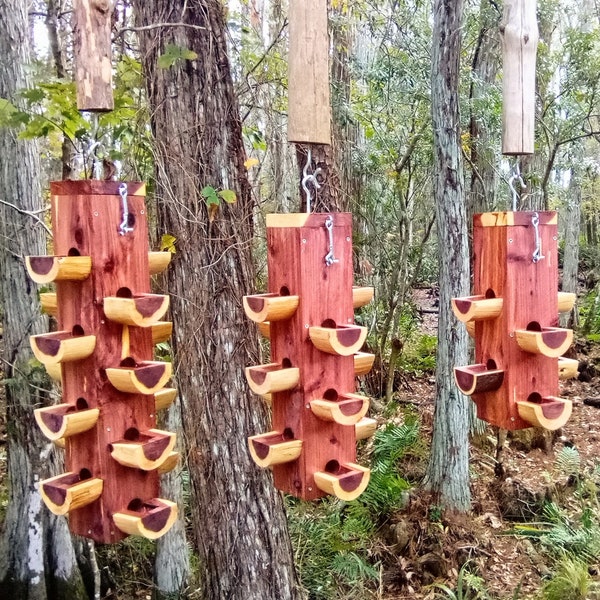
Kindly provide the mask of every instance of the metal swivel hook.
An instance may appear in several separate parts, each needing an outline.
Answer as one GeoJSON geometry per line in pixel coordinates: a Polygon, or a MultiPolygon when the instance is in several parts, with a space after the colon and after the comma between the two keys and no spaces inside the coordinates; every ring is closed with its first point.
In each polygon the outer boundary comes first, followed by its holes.
{"type": "Polygon", "coordinates": [[[541,237],[539,231],[539,216],[538,212],[535,212],[532,217],[532,224],[534,228],[535,244],[535,248],[532,255],[532,260],[535,264],[546,257],[542,253],[542,244],[541,237]]]}
{"type": "Polygon", "coordinates": [[[123,182],[119,186],[118,190],[121,197],[122,205],[122,221],[119,226],[119,234],[124,235],[127,233],[132,232],[134,228],[129,226],[129,216],[127,196],[128,194],[127,184],[123,182]]]}
{"type": "Polygon", "coordinates": [[[312,195],[308,185],[309,183],[314,186],[315,190],[319,190],[321,186],[318,181],[317,176],[322,172],[322,168],[317,168],[311,175],[308,171],[312,164],[312,154],[309,146],[307,154],[307,160],[303,170],[302,187],[306,196],[306,212],[310,214],[311,210],[312,195]]]}
{"type": "Polygon", "coordinates": [[[514,169],[508,181],[508,185],[512,193],[512,210],[515,211],[517,210],[517,205],[519,198],[519,194],[512,183],[516,180],[518,180],[520,184],[522,189],[526,189],[527,186],[521,175],[518,159],[516,160],[514,169]]]}

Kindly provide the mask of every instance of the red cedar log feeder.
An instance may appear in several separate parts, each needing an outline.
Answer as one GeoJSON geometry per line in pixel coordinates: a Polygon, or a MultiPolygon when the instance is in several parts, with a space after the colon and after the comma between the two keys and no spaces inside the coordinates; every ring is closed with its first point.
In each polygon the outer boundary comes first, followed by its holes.
{"type": "Polygon", "coordinates": [[[562,378],[577,375],[577,361],[560,357],[572,342],[572,331],[557,327],[559,309],[569,311],[575,298],[571,295],[558,294],[557,243],[557,217],[555,212],[502,212],[475,215],[473,237],[475,296],[453,299],[453,311],[460,321],[474,324],[475,350],[475,364],[454,369],[457,386],[474,400],[480,418],[494,425],[511,430],[537,426],[553,430],[565,424],[571,413],[571,402],[559,398],[559,371],[562,378]],[[533,254],[538,249],[537,238],[540,243],[537,258],[533,254]]]}
{"type": "Polygon", "coordinates": [[[267,216],[269,293],[244,297],[244,306],[247,316],[257,322],[268,322],[272,363],[245,369],[248,382],[255,394],[270,394],[272,408],[272,431],[249,438],[250,453],[259,467],[272,467],[276,488],[309,501],[331,493],[343,499],[357,498],[369,481],[369,470],[356,465],[356,441],[374,433],[376,422],[365,417],[369,399],[355,393],[355,374],[368,372],[374,356],[358,352],[367,330],[354,324],[354,305],[362,306],[372,298],[372,288],[352,288],[352,271],[351,214],[335,214],[291,214],[267,216]],[[331,229],[335,262],[327,264],[325,258],[329,251],[328,221],[332,222],[331,229]]]}
{"type": "Polygon", "coordinates": [[[41,361],[62,372],[62,404],[36,410],[36,421],[49,439],[64,442],[66,474],[41,482],[42,495],[50,510],[58,514],[68,514],[70,530],[101,543],[116,542],[133,533],[153,539],[164,533],[176,517],[176,506],[159,498],[159,472],[174,466],[178,456],[173,450],[176,435],[156,429],[156,410],[170,405],[176,394],[175,390],[164,387],[171,373],[171,364],[152,360],[156,325],[162,324],[161,339],[170,331],[170,323],[161,321],[169,299],[150,294],[149,255],[145,205],[145,186],[141,184],[89,180],[51,182],[52,223],[55,256],[28,258],[28,269],[36,281],[42,276],[63,271],[70,258],[86,258],[84,271],[52,277],[57,291],[50,304],[58,322],[58,332],[32,337],[32,345],[41,361]],[[119,188],[126,184],[127,215],[119,188]],[[81,349],[81,342],[92,337],[94,344],[81,349]],[[79,344],[74,351],[68,344],[79,344]]]}

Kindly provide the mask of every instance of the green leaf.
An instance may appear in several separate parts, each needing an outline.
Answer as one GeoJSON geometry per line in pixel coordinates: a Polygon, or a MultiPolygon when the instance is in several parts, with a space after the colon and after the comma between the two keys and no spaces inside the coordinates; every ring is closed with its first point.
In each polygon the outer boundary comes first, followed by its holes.
{"type": "Polygon", "coordinates": [[[228,190],[221,190],[218,194],[225,202],[230,204],[235,203],[237,199],[236,194],[233,190],[232,190],[226,189],[228,190]]]}
{"type": "Polygon", "coordinates": [[[25,123],[29,120],[29,115],[20,111],[17,107],[7,100],[3,98],[0,98],[0,126],[14,126],[25,123]]]}
{"type": "Polygon", "coordinates": [[[207,205],[215,204],[220,206],[220,201],[216,191],[212,186],[206,186],[201,190],[201,194],[205,199],[207,205]]]}
{"type": "Polygon", "coordinates": [[[28,89],[21,92],[21,96],[29,101],[30,104],[38,103],[46,98],[46,93],[42,87],[38,87],[34,88],[28,89]]]}
{"type": "Polygon", "coordinates": [[[194,60],[198,57],[197,53],[187,48],[172,44],[167,44],[164,52],[158,59],[158,65],[160,68],[167,69],[174,65],[178,60],[194,60]]]}

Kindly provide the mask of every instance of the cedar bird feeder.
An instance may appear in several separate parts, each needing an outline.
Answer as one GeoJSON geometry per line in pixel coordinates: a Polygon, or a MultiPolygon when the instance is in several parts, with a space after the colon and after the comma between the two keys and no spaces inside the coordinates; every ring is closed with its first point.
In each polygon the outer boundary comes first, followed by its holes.
{"type": "MultiPolygon", "coordinates": [[[[352,221],[349,213],[311,213],[310,183],[318,190],[317,170],[310,175],[311,153],[309,145],[302,184],[306,194],[307,213],[298,214],[267,214],[268,292],[243,297],[244,312],[270,340],[271,363],[246,368],[245,374],[250,388],[272,406],[272,430],[248,438],[250,454],[259,467],[272,469],[276,488],[305,500],[312,500],[330,494],[347,501],[358,497],[369,483],[370,471],[356,463],[356,440],[368,437],[375,431],[376,421],[366,417],[370,399],[356,392],[355,376],[367,373],[373,364],[374,355],[360,352],[368,330],[354,323],[354,309],[369,303],[373,296],[373,288],[352,286],[352,221]]],[[[327,0],[289,0],[290,29],[288,139],[291,143],[331,144],[328,61],[327,0]]]]}
{"type": "Polygon", "coordinates": [[[311,500],[330,494],[347,501],[358,497],[368,485],[370,470],[356,464],[356,440],[368,437],[375,431],[375,420],[365,417],[370,399],[355,392],[355,376],[370,371],[374,355],[359,352],[368,330],[354,323],[354,309],[368,303],[373,295],[373,288],[352,286],[352,270],[351,215],[346,213],[325,214],[303,213],[296,214],[267,215],[269,293],[244,296],[243,303],[246,315],[258,324],[270,340],[271,364],[247,367],[245,376],[252,391],[268,399],[272,408],[272,430],[249,438],[250,453],[258,466],[273,469],[276,488],[305,500],[311,500]]]}
{"type": "MultiPolygon", "coordinates": [[[[572,402],[559,397],[559,380],[577,377],[578,361],[562,357],[572,343],[573,331],[558,327],[558,313],[570,311],[575,301],[575,294],[558,292],[557,216],[555,212],[517,211],[518,194],[512,184],[517,178],[525,188],[517,162],[508,184],[513,193],[513,211],[478,214],[474,216],[473,240],[474,296],[452,299],[454,315],[466,325],[475,342],[475,364],[454,368],[457,387],[475,401],[479,418],[503,429],[515,430],[535,426],[555,431],[566,423],[572,412],[572,402]]],[[[503,128],[502,151],[505,155],[526,155],[534,152],[535,68],[538,34],[535,0],[505,0],[501,30],[503,45],[503,128]]]]}
{"type": "Polygon", "coordinates": [[[577,376],[577,361],[562,356],[572,343],[573,331],[558,327],[558,313],[571,311],[576,295],[558,292],[557,217],[555,212],[522,212],[480,213],[474,216],[473,242],[474,260],[474,296],[452,299],[454,315],[466,324],[475,340],[475,364],[455,368],[455,381],[460,390],[475,401],[479,418],[499,427],[512,430],[535,426],[553,430],[565,425],[571,414],[571,401],[559,398],[559,380],[577,376]]]}
{"type": "Polygon", "coordinates": [[[35,357],[62,383],[62,398],[59,404],[35,410],[35,419],[45,436],[65,448],[65,473],[41,482],[40,489],[44,502],[53,513],[68,516],[71,531],[101,543],[116,542],[132,534],[154,539],[164,534],[177,518],[177,508],[174,503],[159,497],[159,474],[176,466],[178,454],[174,451],[175,434],[156,429],[156,412],[174,402],[176,390],[165,387],[171,375],[171,363],[152,360],[154,344],[168,339],[172,324],[161,320],[168,308],[169,297],[150,293],[150,273],[157,273],[168,265],[171,254],[148,252],[146,214],[144,204],[145,188],[143,184],[87,180],[51,182],[51,195],[54,256],[27,256],[26,263],[29,274],[36,283],[55,285],[56,292],[42,294],[42,308],[57,318],[58,331],[30,337],[35,357]]]}

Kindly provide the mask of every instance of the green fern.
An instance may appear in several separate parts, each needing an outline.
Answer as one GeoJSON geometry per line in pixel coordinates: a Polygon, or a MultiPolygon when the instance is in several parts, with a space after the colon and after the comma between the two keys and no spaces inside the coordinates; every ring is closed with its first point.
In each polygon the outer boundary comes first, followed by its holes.
{"type": "Polygon", "coordinates": [[[544,600],[586,600],[592,584],[592,580],[590,576],[586,562],[571,557],[565,556],[560,561],[554,577],[544,585],[541,591],[541,597],[544,600]]]}
{"type": "Polygon", "coordinates": [[[579,475],[581,467],[581,458],[576,448],[574,447],[564,446],[557,455],[555,461],[555,469],[566,476],[579,475]]]}
{"type": "Polygon", "coordinates": [[[405,423],[401,425],[389,424],[384,428],[377,431],[374,437],[374,445],[371,469],[373,473],[389,473],[397,470],[397,463],[408,451],[414,447],[419,438],[419,425],[416,421],[415,423],[405,423]]]}
{"type": "Polygon", "coordinates": [[[344,589],[350,597],[366,597],[367,591],[379,577],[379,568],[370,558],[370,549],[379,529],[392,512],[404,503],[410,485],[400,474],[400,459],[413,450],[419,441],[419,426],[416,421],[398,425],[389,425],[374,435],[370,484],[357,500],[348,502],[327,498],[317,504],[310,504],[291,498],[287,498],[289,527],[295,554],[295,563],[302,583],[310,600],[325,600],[335,597],[336,590],[344,589]]]}
{"type": "Polygon", "coordinates": [[[592,509],[588,507],[584,508],[578,518],[578,522],[573,523],[555,503],[550,503],[544,507],[544,516],[551,524],[550,528],[540,536],[540,540],[550,553],[556,556],[568,556],[574,559],[590,563],[600,558],[600,526],[592,509]]]}

